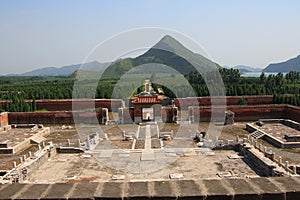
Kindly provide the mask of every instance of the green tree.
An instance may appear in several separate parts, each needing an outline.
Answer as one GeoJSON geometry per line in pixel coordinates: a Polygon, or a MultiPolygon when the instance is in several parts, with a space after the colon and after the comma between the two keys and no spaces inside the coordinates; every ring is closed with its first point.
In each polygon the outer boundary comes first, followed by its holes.
{"type": "Polygon", "coordinates": [[[31,111],[34,112],[37,110],[36,105],[36,101],[34,97],[31,103],[31,111]]]}
{"type": "Polygon", "coordinates": [[[247,101],[243,98],[240,98],[238,102],[238,105],[247,105],[247,101]]]}
{"type": "Polygon", "coordinates": [[[264,84],[266,79],[265,73],[263,72],[262,72],[259,78],[260,82],[260,84],[264,84]]]}

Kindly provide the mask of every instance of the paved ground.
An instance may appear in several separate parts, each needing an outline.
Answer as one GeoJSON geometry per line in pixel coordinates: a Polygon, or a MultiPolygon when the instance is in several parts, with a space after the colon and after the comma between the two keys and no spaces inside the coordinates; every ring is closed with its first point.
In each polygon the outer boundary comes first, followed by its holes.
{"type": "Polygon", "coordinates": [[[174,149],[173,154],[170,150],[155,150],[155,160],[141,160],[142,153],[126,150],[122,151],[118,150],[107,152],[100,151],[89,158],[83,158],[81,154],[59,154],[54,158],[44,164],[32,175],[28,181],[33,183],[60,182],[73,182],[85,180],[102,181],[110,181],[113,175],[125,175],[125,180],[150,180],[169,179],[169,174],[182,174],[185,179],[214,178],[218,178],[218,172],[228,172],[234,177],[238,177],[257,176],[255,172],[244,162],[242,158],[237,157],[237,152],[231,151],[215,151],[209,156],[206,150],[199,152],[193,150],[185,152],[181,149],[174,149]],[[235,159],[228,158],[234,155],[235,159]],[[125,172],[130,170],[130,174],[125,172]]]}
{"type": "Polygon", "coordinates": [[[285,135],[292,135],[290,136],[296,135],[300,135],[300,131],[299,131],[295,129],[285,125],[281,123],[266,123],[262,126],[258,126],[254,123],[251,124],[253,125],[266,133],[271,135],[276,138],[282,141],[286,141],[284,138],[285,135]]]}
{"type": "MultiPolygon", "coordinates": [[[[259,176],[245,163],[246,159],[238,157],[237,152],[231,151],[214,151],[213,153],[197,149],[197,145],[192,141],[192,135],[197,131],[207,131],[209,123],[191,124],[180,125],[164,124],[159,126],[160,131],[173,131],[176,138],[168,142],[164,142],[164,147],[162,150],[158,144],[157,133],[153,125],[150,127],[151,133],[151,147],[158,146],[150,152],[144,152],[144,157],[141,149],[145,148],[146,130],[143,139],[137,140],[136,149],[130,150],[133,142],[126,142],[122,141],[123,129],[128,133],[136,133],[138,126],[134,125],[124,125],[118,126],[114,125],[100,126],[104,132],[99,136],[103,138],[106,133],[109,140],[103,140],[90,158],[80,156],[83,154],[59,154],[43,165],[30,177],[29,182],[47,183],[62,182],[93,181],[110,181],[113,175],[124,175],[125,180],[148,180],[169,179],[169,174],[183,175],[184,179],[215,178],[219,178],[218,173],[235,177],[259,176]],[[190,148],[187,152],[184,150],[190,148]]],[[[73,126],[68,129],[64,129],[60,126],[55,126],[51,128],[51,133],[47,138],[59,144],[64,143],[69,139],[73,142],[85,134],[98,132],[100,127],[88,126],[83,127],[81,134],[78,135],[73,126]]],[[[234,125],[224,126],[220,124],[215,124],[213,131],[223,131],[218,139],[225,140],[229,139],[234,140],[238,135],[240,138],[247,137],[248,133],[244,130],[247,122],[243,123],[235,123],[234,125]]],[[[292,163],[300,164],[300,153],[297,149],[285,150],[275,148],[270,145],[265,144],[278,155],[281,155],[292,163]]],[[[149,148],[150,137],[147,133],[148,144],[147,148],[149,148]]],[[[6,156],[1,159],[8,159],[6,156]]]]}

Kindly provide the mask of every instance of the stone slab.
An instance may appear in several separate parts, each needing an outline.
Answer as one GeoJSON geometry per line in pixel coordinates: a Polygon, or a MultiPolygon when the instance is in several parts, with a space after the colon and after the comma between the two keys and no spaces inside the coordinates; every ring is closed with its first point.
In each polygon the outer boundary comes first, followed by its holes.
{"type": "Polygon", "coordinates": [[[275,178],[271,178],[273,183],[274,183],[285,189],[286,193],[286,200],[300,199],[300,178],[298,177],[273,177],[275,178]]]}
{"type": "Polygon", "coordinates": [[[142,153],[141,157],[141,161],[153,161],[155,159],[154,152],[153,150],[143,150],[142,153]]]}
{"type": "Polygon", "coordinates": [[[260,200],[260,195],[258,194],[257,193],[254,188],[252,188],[247,179],[226,179],[224,183],[230,188],[233,190],[234,194],[234,199],[237,200],[260,200]]]}
{"type": "MultiPolygon", "coordinates": [[[[207,194],[207,196],[211,196],[226,195],[228,194],[229,197],[230,192],[226,188],[224,184],[224,180],[217,179],[213,179],[211,180],[202,180],[203,183],[206,188],[207,194]]],[[[226,199],[225,197],[224,199],[226,199]]]]}
{"type": "Polygon", "coordinates": [[[163,199],[177,199],[177,196],[175,192],[175,187],[172,183],[172,181],[154,181],[156,182],[152,182],[153,186],[153,193],[152,195],[159,199],[163,197],[163,199]]]}
{"type": "Polygon", "coordinates": [[[3,199],[11,199],[12,195],[13,196],[27,185],[23,184],[11,184],[6,187],[0,190],[0,198],[3,199]]]}
{"type": "Polygon", "coordinates": [[[271,182],[273,180],[269,178],[262,178],[258,177],[260,178],[251,178],[251,182],[249,183],[251,183],[258,187],[263,191],[267,193],[281,192],[280,188],[278,188],[275,184],[271,182]]]}
{"type": "Polygon", "coordinates": [[[99,184],[100,183],[93,182],[91,183],[78,183],[75,187],[72,193],[69,197],[68,199],[70,200],[81,199],[94,199],[94,195],[99,184]]]}
{"type": "Polygon", "coordinates": [[[296,191],[300,189],[300,178],[293,177],[295,178],[289,177],[274,177],[270,178],[270,181],[277,185],[278,185],[283,188],[287,191],[296,191]],[[298,182],[297,180],[298,178],[298,182]]]}
{"type": "Polygon", "coordinates": [[[175,150],[172,148],[166,148],[163,150],[167,153],[175,153],[175,150]]]}
{"type": "Polygon", "coordinates": [[[130,153],[120,153],[119,156],[121,158],[126,158],[130,157],[130,153]]]}
{"type": "MultiPolygon", "coordinates": [[[[284,199],[284,198],[285,195],[283,191],[270,181],[272,179],[266,178],[252,178],[251,181],[252,184],[260,188],[260,193],[262,193],[262,200],[269,200],[267,199],[278,200],[276,199],[280,200],[284,199]]],[[[259,192],[258,190],[257,192],[259,192]]]]}
{"type": "Polygon", "coordinates": [[[103,152],[102,150],[99,156],[99,158],[111,158],[113,153],[113,150],[104,150],[103,152]]]}
{"type": "Polygon", "coordinates": [[[123,182],[107,182],[103,184],[101,192],[100,191],[96,192],[95,196],[96,198],[94,199],[121,199],[123,198],[123,194],[124,184],[123,182]]]}
{"type": "Polygon", "coordinates": [[[169,175],[170,179],[180,179],[184,177],[185,176],[181,173],[174,173],[169,175]]]}
{"type": "Polygon", "coordinates": [[[168,157],[176,157],[178,155],[175,153],[165,153],[165,156],[168,157]]]}
{"type": "Polygon", "coordinates": [[[125,187],[125,200],[134,199],[150,199],[149,187],[148,186],[149,182],[128,182],[125,187]]]}
{"type": "Polygon", "coordinates": [[[48,190],[46,194],[42,199],[67,199],[67,196],[66,196],[70,191],[74,185],[73,183],[56,183],[58,184],[53,184],[51,188],[48,190]]]}
{"type": "Polygon", "coordinates": [[[216,174],[221,178],[227,178],[232,177],[232,174],[228,171],[224,172],[220,172],[216,174]]]}
{"type": "Polygon", "coordinates": [[[26,191],[24,191],[17,196],[16,199],[37,199],[41,198],[42,194],[51,186],[48,184],[35,184],[31,185],[26,191]]]}
{"type": "Polygon", "coordinates": [[[205,195],[202,188],[193,180],[178,180],[177,182],[176,180],[177,191],[179,192],[178,199],[196,199],[203,200],[205,197],[205,195]]]}
{"type": "Polygon", "coordinates": [[[112,180],[125,180],[125,175],[112,175],[112,180]]]}

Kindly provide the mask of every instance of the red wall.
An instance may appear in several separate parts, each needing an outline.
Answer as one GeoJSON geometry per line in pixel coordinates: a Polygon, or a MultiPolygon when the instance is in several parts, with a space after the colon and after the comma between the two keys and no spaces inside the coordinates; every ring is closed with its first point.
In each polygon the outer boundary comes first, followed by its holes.
{"type": "MultiPolygon", "coordinates": [[[[255,121],[264,118],[287,118],[300,122],[300,108],[292,106],[280,105],[258,105],[256,106],[227,106],[226,110],[229,110],[235,113],[235,121],[255,121]]],[[[210,121],[211,119],[211,108],[209,107],[201,107],[198,109],[199,108],[194,108],[194,117],[195,121],[210,121]]],[[[216,119],[218,120],[222,120],[221,116],[222,117],[224,117],[224,113],[225,109],[221,108],[216,110],[216,114],[221,117],[216,119]]]]}
{"type": "Polygon", "coordinates": [[[101,123],[102,116],[101,112],[96,112],[96,116],[99,122],[95,122],[94,117],[94,112],[77,112],[73,113],[69,111],[64,111],[62,112],[15,112],[9,113],[8,117],[10,125],[11,124],[32,124],[30,123],[37,124],[72,124],[74,123],[74,119],[73,117],[75,116],[77,120],[75,121],[78,123],[101,123]]]}
{"type": "Polygon", "coordinates": [[[85,99],[75,100],[69,99],[67,100],[37,100],[36,102],[38,111],[39,110],[45,109],[48,111],[71,111],[72,109],[72,104],[73,102],[76,107],[75,111],[76,110],[83,109],[103,108],[107,108],[111,110],[117,111],[119,107],[122,107],[123,103],[123,101],[118,99],[114,100],[110,99],[95,99],[97,100],[89,99],[85,99]]]}
{"type": "Polygon", "coordinates": [[[6,112],[2,112],[4,113],[0,113],[0,127],[2,127],[8,125],[8,113],[6,112]]]}
{"type": "MultiPolygon", "coordinates": [[[[255,105],[268,104],[272,104],[273,102],[273,96],[271,95],[264,95],[262,96],[227,96],[225,97],[227,105],[238,105],[239,100],[242,98],[246,100],[248,105],[255,105]]],[[[179,108],[183,109],[187,109],[188,106],[210,106],[211,104],[211,97],[198,97],[196,98],[179,98],[174,100],[174,104],[179,108]]],[[[214,105],[218,105],[223,104],[224,97],[213,97],[214,101],[214,105]]]]}
{"type": "Polygon", "coordinates": [[[292,106],[287,106],[286,114],[287,118],[291,119],[295,121],[300,122],[300,107],[292,106]]]}

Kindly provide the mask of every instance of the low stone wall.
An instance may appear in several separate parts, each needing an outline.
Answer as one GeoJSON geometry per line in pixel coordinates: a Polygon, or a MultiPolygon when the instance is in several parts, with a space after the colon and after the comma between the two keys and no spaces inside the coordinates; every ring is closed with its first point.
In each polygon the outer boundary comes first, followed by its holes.
{"type": "MultiPolygon", "coordinates": [[[[13,154],[15,154],[29,147],[31,143],[31,137],[24,140],[24,141],[14,146],[13,147],[13,154]]],[[[35,134],[35,135],[44,136],[48,136],[46,135],[50,134],[50,129],[49,127],[45,127],[40,130],[38,130],[35,134]]]]}
{"type": "MultiPolygon", "coordinates": [[[[27,171],[27,176],[29,176],[33,173],[43,164],[48,161],[49,158],[56,155],[56,151],[54,147],[48,147],[46,148],[41,150],[41,155],[35,158],[36,159],[25,167],[27,171]]],[[[33,155],[37,156],[39,154],[38,152],[33,155]]]]}
{"type": "Polygon", "coordinates": [[[119,200],[140,199],[179,199],[183,200],[187,199],[212,200],[259,200],[295,200],[300,198],[300,177],[288,178],[278,177],[276,178],[251,178],[245,179],[241,178],[237,179],[212,179],[196,180],[156,181],[146,182],[142,181],[134,182],[101,182],[79,183],[34,184],[18,184],[0,185],[0,199],[62,199],[96,199],[100,200],[109,199],[119,200]]]}
{"type": "MultiPolygon", "coordinates": [[[[41,149],[34,153],[30,152],[27,154],[20,157],[21,162],[16,166],[7,172],[0,180],[0,186],[2,182],[8,183],[6,182],[14,183],[16,182],[21,183],[25,182],[30,175],[43,164],[48,161],[49,158],[56,155],[56,151],[54,147],[51,145],[49,145],[42,149],[41,149]]],[[[0,194],[0,198],[1,200],[1,196],[0,194]]]]}
{"type": "Polygon", "coordinates": [[[252,145],[246,143],[241,145],[240,146],[240,151],[246,158],[250,160],[250,163],[254,164],[256,169],[261,169],[258,171],[264,172],[262,173],[266,176],[278,176],[278,173],[276,169],[277,167],[276,163],[271,160],[258,150],[253,147],[252,145]]]}

